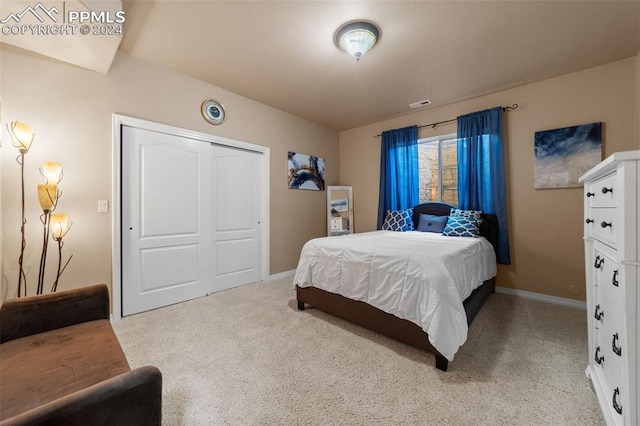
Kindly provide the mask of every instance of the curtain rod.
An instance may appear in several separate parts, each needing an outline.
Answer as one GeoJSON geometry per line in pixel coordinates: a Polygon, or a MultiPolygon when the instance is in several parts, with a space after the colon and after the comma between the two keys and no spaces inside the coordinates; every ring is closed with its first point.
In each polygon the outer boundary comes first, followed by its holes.
{"type": "MultiPolygon", "coordinates": [[[[453,118],[455,119],[452,119],[436,122],[423,125],[417,126],[418,129],[422,128],[427,127],[435,128],[438,125],[449,123],[457,121],[457,118],[453,118]]],[[[510,106],[502,107],[503,112],[506,112],[516,110],[519,106],[519,105],[515,103],[510,106]]],[[[382,135],[380,134],[373,136],[375,137],[379,137],[382,135]]]]}

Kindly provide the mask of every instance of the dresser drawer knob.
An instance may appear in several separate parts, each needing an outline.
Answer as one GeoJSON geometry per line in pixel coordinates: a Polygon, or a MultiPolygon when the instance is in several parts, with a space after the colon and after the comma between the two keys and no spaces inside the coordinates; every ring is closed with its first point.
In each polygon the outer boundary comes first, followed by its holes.
{"type": "Polygon", "coordinates": [[[612,345],[612,349],[615,354],[619,356],[621,356],[622,352],[622,350],[621,346],[618,346],[618,341],[619,337],[617,332],[613,336],[612,345]]]}
{"type": "Polygon", "coordinates": [[[602,310],[601,309],[599,304],[597,304],[595,309],[594,316],[595,319],[598,320],[602,320],[602,319],[604,315],[604,311],[602,310]]]}
{"type": "Polygon", "coordinates": [[[613,407],[618,414],[621,415],[622,415],[622,407],[619,403],[618,405],[617,399],[620,393],[619,388],[617,388],[614,390],[612,402],[613,407]]]}
{"type": "Polygon", "coordinates": [[[595,221],[592,219],[588,218],[584,221],[588,224],[592,223],[595,221]]]}
{"type": "Polygon", "coordinates": [[[602,228],[611,227],[612,227],[612,222],[608,222],[602,221],[601,224],[600,224],[602,228]]]}
{"type": "Polygon", "coordinates": [[[609,192],[613,193],[613,188],[609,188],[603,187],[602,189],[602,193],[605,194],[607,194],[609,192]]]}
{"type": "Polygon", "coordinates": [[[589,192],[587,192],[586,195],[587,198],[594,197],[595,197],[595,193],[589,192]]]}
{"type": "Polygon", "coordinates": [[[604,361],[604,357],[603,355],[599,355],[600,349],[599,345],[596,349],[595,354],[595,360],[598,364],[602,364],[604,361]]]}
{"type": "Polygon", "coordinates": [[[604,258],[602,258],[598,255],[595,260],[594,265],[595,268],[600,268],[604,262],[604,258]]]}
{"type": "Polygon", "coordinates": [[[617,279],[618,272],[617,268],[613,273],[612,282],[613,286],[618,287],[619,287],[619,283],[617,279]]]}

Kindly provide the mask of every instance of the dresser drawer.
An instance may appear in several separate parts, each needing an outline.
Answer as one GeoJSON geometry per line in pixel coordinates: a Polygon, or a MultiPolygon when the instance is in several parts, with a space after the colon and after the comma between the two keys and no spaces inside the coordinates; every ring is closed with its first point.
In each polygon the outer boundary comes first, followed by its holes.
{"type": "Polygon", "coordinates": [[[585,186],[585,193],[587,205],[589,207],[617,207],[617,202],[618,194],[620,191],[617,184],[617,176],[616,172],[614,172],[590,183],[585,186]]]}
{"type": "Polygon", "coordinates": [[[616,258],[616,251],[595,240],[593,248],[593,264],[587,266],[593,268],[592,274],[593,274],[594,285],[597,286],[596,290],[598,294],[598,303],[601,303],[605,297],[619,312],[624,313],[625,309],[625,288],[624,269],[621,268],[616,258]]]}
{"type": "Polygon", "coordinates": [[[618,226],[617,209],[612,207],[610,208],[589,208],[585,222],[586,235],[602,240],[613,246],[617,245],[617,231],[618,226]]]}
{"type": "Polygon", "coordinates": [[[601,354],[605,357],[607,366],[611,366],[612,372],[610,379],[612,384],[618,384],[622,381],[623,357],[627,355],[627,343],[624,320],[624,316],[620,314],[619,310],[615,309],[605,303],[603,310],[606,316],[603,320],[599,332],[599,340],[598,344],[601,348],[601,354]]]}
{"type": "Polygon", "coordinates": [[[611,349],[611,342],[607,335],[605,330],[598,330],[596,333],[597,336],[596,343],[593,354],[593,361],[595,362],[595,366],[602,371],[602,378],[608,389],[614,389],[621,386],[623,378],[621,373],[622,369],[622,362],[621,357],[614,353],[611,349]]]}
{"type": "Polygon", "coordinates": [[[622,373],[621,366],[614,357],[611,352],[607,350],[607,344],[606,339],[602,330],[595,330],[596,342],[590,355],[591,373],[597,376],[597,381],[599,384],[601,397],[605,402],[609,416],[613,420],[613,424],[620,425],[624,425],[624,410],[623,397],[625,397],[625,386],[622,373]]]}

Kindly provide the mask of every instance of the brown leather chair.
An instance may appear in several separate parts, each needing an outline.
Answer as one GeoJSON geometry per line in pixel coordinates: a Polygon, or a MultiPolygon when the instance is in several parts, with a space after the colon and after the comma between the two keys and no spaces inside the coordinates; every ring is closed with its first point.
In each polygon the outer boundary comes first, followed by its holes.
{"type": "Polygon", "coordinates": [[[107,285],[99,284],[68,291],[7,301],[0,308],[0,425],[161,425],[161,411],[162,376],[159,370],[151,365],[131,370],[109,320],[109,299],[107,285]]]}

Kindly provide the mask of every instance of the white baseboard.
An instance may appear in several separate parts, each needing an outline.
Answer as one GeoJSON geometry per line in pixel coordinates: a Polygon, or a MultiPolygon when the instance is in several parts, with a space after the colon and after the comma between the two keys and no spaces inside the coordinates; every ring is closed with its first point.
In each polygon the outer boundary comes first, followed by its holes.
{"type": "Polygon", "coordinates": [[[531,292],[527,291],[508,288],[496,286],[496,292],[499,293],[508,294],[549,303],[557,304],[586,310],[586,302],[560,297],[531,292]]]}
{"type": "Polygon", "coordinates": [[[295,274],[295,270],[288,270],[290,271],[286,271],[268,276],[266,280],[264,280],[268,282],[270,281],[274,281],[291,277],[295,274]]]}

